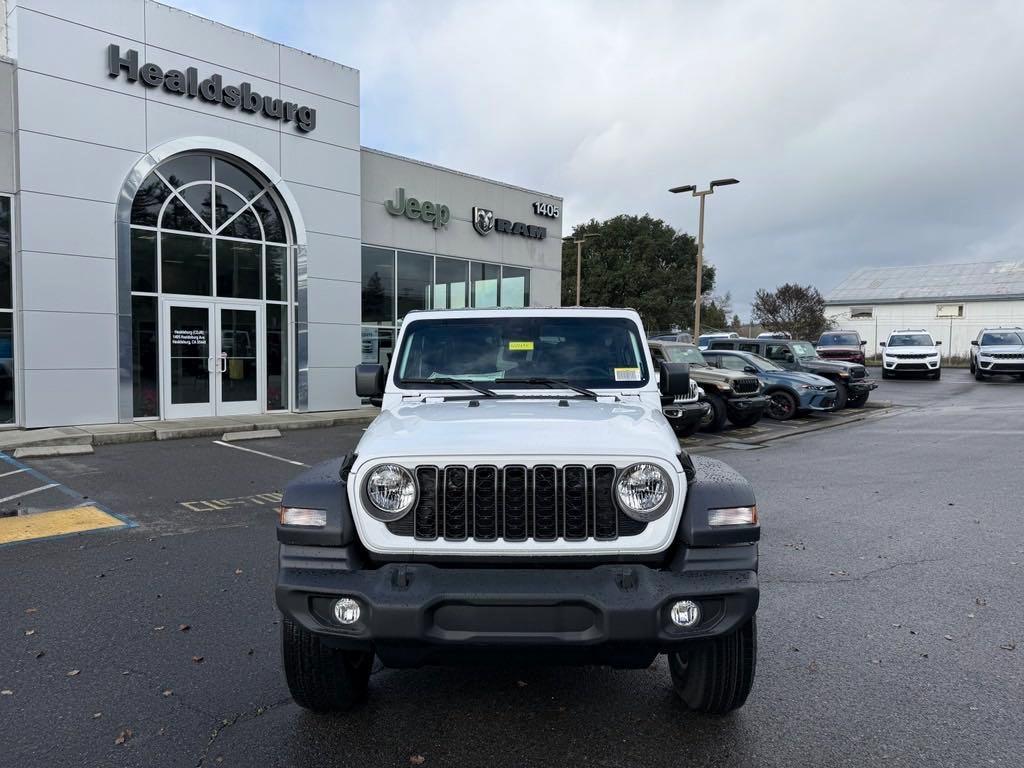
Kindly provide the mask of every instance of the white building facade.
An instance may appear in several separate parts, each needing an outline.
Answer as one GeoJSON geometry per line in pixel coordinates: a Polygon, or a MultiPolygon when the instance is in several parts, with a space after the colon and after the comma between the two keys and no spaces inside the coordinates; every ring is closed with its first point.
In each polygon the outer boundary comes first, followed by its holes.
{"type": "Polygon", "coordinates": [[[560,198],[361,147],[359,71],[148,0],[0,0],[7,49],[0,72],[0,424],[34,427],[357,407],[352,370],[362,360],[385,360],[403,314],[417,307],[558,305],[561,255],[560,198]]]}
{"type": "Polygon", "coordinates": [[[826,314],[838,329],[856,330],[866,340],[868,355],[879,353],[879,342],[884,341],[892,330],[908,328],[923,329],[942,342],[942,356],[967,357],[973,340],[984,327],[1024,327],[1024,262],[980,262],[976,263],[883,268],[864,268],[851,275],[826,296],[826,314]]]}

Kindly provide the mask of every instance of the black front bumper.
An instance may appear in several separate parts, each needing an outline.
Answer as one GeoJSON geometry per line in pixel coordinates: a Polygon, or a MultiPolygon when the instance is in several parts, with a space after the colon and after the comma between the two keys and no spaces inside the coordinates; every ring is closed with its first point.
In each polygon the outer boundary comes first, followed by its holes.
{"type": "Polygon", "coordinates": [[[685,429],[699,424],[710,410],[711,406],[705,400],[686,403],[674,403],[663,406],[663,413],[670,422],[674,429],[685,429]]]}
{"type": "Polygon", "coordinates": [[[847,387],[849,397],[855,397],[862,394],[866,394],[878,387],[878,383],[870,379],[865,378],[863,379],[848,379],[843,382],[847,387]]]}
{"type": "Polygon", "coordinates": [[[721,635],[735,630],[753,615],[758,605],[758,579],[754,570],[675,572],[642,565],[602,565],[590,568],[451,568],[419,563],[385,565],[377,569],[344,571],[285,567],[283,560],[276,590],[277,603],[283,614],[336,647],[373,650],[387,666],[402,667],[446,663],[523,660],[564,664],[609,664],[622,667],[647,667],[657,654],[675,649],[695,639],[721,635]],[[702,619],[692,630],[675,627],[669,616],[673,602],[686,598],[701,605],[702,619]],[[345,627],[333,619],[333,602],[342,595],[358,600],[362,614],[355,624],[345,627]]]}
{"type": "Polygon", "coordinates": [[[750,414],[756,412],[762,412],[767,408],[769,401],[768,397],[764,395],[758,395],[754,396],[743,396],[733,397],[725,402],[730,413],[739,414],[750,414]]]}

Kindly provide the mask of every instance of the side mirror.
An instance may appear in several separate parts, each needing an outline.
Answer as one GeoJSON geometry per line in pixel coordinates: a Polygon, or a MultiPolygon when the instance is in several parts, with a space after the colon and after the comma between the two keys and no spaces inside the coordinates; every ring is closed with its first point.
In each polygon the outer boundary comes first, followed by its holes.
{"type": "Polygon", "coordinates": [[[672,397],[689,394],[690,384],[689,363],[682,363],[663,362],[660,371],[659,388],[662,395],[672,397]]]}
{"type": "Polygon", "coordinates": [[[940,340],[934,342],[936,346],[941,346],[943,342],[940,340]]]}
{"type": "Polygon", "coordinates": [[[973,340],[970,342],[972,346],[979,346],[979,341],[977,340],[973,340]]]}
{"type": "Polygon", "coordinates": [[[385,369],[383,365],[377,364],[358,364],[355,369],[355,388],[357,397],[365,398],[379,398],[383,396],[385,387],[385,369]]]}
{"type": "Polygon", "coordinates": [[[879,346],[883,348],[886,347],[886,342],[879,342],[879,346]]]}
{"type": "Polygon", "coordinates": [[[865,340],[861,340],[860,343],[861,346],[865,346],[867,343],[867,341],[865,340]]]}
{"type": "Polygon", "coordinates": [[[743,369],[745,373],[756,374],[758,373],[757,369],[754,366],[750,365],[746,365],[743,369]]]}

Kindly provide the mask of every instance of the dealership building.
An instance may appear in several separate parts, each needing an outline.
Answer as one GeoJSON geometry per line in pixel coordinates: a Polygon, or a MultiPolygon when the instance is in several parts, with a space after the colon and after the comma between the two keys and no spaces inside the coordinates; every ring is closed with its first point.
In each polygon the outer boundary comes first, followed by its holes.
{"type": "Polygon", "coordinates": [[[148,0],[0,0],[0,330],[0,424],[32,427],[357,408],[352,369],[361,361],[388,361],[403,315],[424,308],[549,306],[560,304],[562,199],[361,146],[359,71],[148,0]]]}

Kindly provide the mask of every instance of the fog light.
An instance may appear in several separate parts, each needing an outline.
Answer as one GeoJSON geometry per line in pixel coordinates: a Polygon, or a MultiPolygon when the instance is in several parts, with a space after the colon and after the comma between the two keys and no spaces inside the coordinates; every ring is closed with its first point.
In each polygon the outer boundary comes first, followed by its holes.
{"type": "Polygon", "coordinates": [[[344,625],[350,625],[355,623],[359,620],[361,613],[360,605],[357,601],[351,598],[346,597],[337,600],[334,606],[334,615],[337,621],[344,625]]]}
{"type": "Polygon", "coordinates": [[[672,622],[677,626],[687,628],[695,626],[700,620],[701,616],[700,606],[690,600],[682,600],[677,602],[671,607],[670,615],[672,622]]]}

